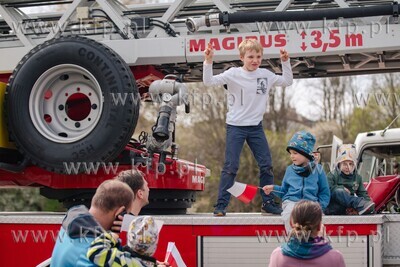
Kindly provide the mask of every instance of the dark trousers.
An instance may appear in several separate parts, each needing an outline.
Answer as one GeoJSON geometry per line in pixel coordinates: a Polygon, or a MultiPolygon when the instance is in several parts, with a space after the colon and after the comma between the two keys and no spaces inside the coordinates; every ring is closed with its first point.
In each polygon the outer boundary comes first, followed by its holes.
{"type": "Polygon", "coordinates": [[[330,202],[326,210],[325,209],[325,214],[330,215],[345,215],[346,213],[346,209],[349,208],[353,208],[357,210],[361,208],[366,201],[362,197],[358,197],[350,195],[349,193],[342,188],[337,188],[332,191],[331,192],[331,197],[330,202]]]}
{"type": "MultiPolygon", "coordinates": [[[[218,200],[217,204],[226,207],[229,203],[230,197],[230,193],[225,191],[233,185],[239,166],[240,155],[245,141],[247,142],[258,164],[260,171],[260,187],[271,184],[273,184],[272,161],[268,143],[261,123],[261,122],[256,126],[234,126],[227,124],[226,137],[225,164],[224,164],[219,185],[218,200]]],[[[274,197],[267,195],[260,189],[261,196],[264,202],[271,200],[274,197]]]]}

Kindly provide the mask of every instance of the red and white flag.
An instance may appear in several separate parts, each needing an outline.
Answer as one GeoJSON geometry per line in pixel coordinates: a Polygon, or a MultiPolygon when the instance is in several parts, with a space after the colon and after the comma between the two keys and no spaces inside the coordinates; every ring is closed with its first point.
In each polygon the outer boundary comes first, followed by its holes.
{"type": "Polygon", "coordinates": [[[257,193],[258,189],[258,187],[253,185],[250,185],[238,182],[235,182],[232,187],[226,190],[241,201],[247,204],[250,203],[257,193]]]}
{"type": "Polygon", "coordinates": [[[175,242],[169,242],[168,245],[166,254],[165,261],[169,263],[171,267],[187,267],[182,258],[176,246],[175,247],[175,242]]]}

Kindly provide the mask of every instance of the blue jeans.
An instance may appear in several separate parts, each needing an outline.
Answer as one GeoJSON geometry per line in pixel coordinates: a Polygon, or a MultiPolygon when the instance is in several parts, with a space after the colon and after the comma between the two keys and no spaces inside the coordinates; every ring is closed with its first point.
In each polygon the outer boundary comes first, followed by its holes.
{"type": "MultiPolygon", "coordinates": [[[[260,171],[260,187],[271,184],[273,184],[272,161],[268,143],[261,122],[256,126],[235,126],[227,124],[226,135],[226,140],[225,161],[222,172],[219,186],[218,199],[217,204],[226,207],[228,206],[231,194],[225,191],[233,185],[239,166],[240,155],[245,141],[247,142],[258,164],[260,171]]],[[[271,200],[274,197],[267,195],[260,189],[261,196],[264,202],[271,200]]]]}
{"type": "Polygon", "coordinates": [[[331,192],[331,197],[330,202],[325,212],[328,215],[345,215],[346,213],[346,209],[349,208],[353,208],[357,210],[361,207],[364,201],[365,203],[364,198],[350,195],[349,193],[342,188],[337,188],[332,191],[331,192]]]}

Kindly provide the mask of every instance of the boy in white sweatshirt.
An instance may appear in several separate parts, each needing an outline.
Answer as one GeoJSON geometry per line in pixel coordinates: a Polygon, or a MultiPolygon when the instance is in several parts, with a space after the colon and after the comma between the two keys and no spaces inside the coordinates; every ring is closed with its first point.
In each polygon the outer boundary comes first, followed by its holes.
{"type": "MultiPolygon", "coordinates": [[[[204,52],[205,56],[205,60],[203,64],[203,81],[206,86],[226,85],[232,100],[228,103],[226,140],[225,161],[220,180],[218,199],[214,212],[214,216],[225,216],[227,207],[230,199],[230,194],[226,190],[233,185],[239,165],[240,154],[245,141],[247,142],[257,162],[260,169],[260,187],[267,185],[273,184],[272,162],[269,148],[262,124],[263,114],[265,113],[269,90],[273,86],[290,86],[293,81],[293,76],[288,53],[283,49],[280,50],[280,56],[282,64],[283,76],[277,75],[266,69],[259,68],[261,64],[263,53],[263,47],[256,39],[246,39],[239,45],[240,59],[243,63],[243,67],[233,67],[226,71],[218,75],[213,76],[212,69],[213,57],[214,51],[210,43],[204,52]]],[[[280,214],[283,210],[275,204],[272,196],[268,196],[261,189],[260,191],[263,201],[261,211],[265,214],[280,214]]]]}

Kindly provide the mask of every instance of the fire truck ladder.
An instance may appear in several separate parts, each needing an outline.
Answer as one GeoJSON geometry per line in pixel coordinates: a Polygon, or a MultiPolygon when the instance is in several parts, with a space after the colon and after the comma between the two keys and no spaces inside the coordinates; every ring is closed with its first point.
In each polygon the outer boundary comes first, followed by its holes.
{"type": "Polygon", "coordinates": [[[266,50],[264,66],[277,72],[281,71],[278,58],[279,47],[285,47],[290,53],[295,77],[317,77],[399,71],[400,65],[400,28],[398,22],[398,4],[391,1],[359,1],[355,0],[299,1],[294,0],[274,1],[231,1],[217,0],[211,1],[177,0],[171,3],[131,5],[126,5],[114,0],[35,1],[1,0],[0,43],[0,72],[11,72],[20,60],[30,49],[46,40],[62,35],[83,35],[105,44],[115,51],[131,66],[155,65],[166,74],[181,74],[189,81],[198,81],[201,77],[202,50],[207,42],[212,42],[217,52],[215,57],[216,67],[222,70],[237,63],[237,43],[243,38],[260,38],[266,50]],[[26,14],[29,7],[47,6],[63,4],[67,7],[63,12],[32,14],[26,14]]]}

